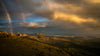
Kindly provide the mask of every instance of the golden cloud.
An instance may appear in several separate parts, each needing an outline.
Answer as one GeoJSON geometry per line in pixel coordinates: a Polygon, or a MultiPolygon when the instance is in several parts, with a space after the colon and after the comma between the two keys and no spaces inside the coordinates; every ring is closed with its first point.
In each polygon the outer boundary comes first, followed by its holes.
{"type": "Polygon", "coordinates": [[[59,20],[70,21],[80,24],[78,23],[91,22],[95,22],[97,21],[91,18],[87,18],[87,19],[79,17],[80,16],[75,15],[71,14],[73,15],[69,14],[68,14],[60,12],[55,12],[53,16],[54,19],[56,20],[61,19],[59,20]]]}
{"type": "Polygon", "coordinates": [[[100,3],[100,0],[91,0],[93,1],[89,0],[84,0],[92,3],[100,3]]]}

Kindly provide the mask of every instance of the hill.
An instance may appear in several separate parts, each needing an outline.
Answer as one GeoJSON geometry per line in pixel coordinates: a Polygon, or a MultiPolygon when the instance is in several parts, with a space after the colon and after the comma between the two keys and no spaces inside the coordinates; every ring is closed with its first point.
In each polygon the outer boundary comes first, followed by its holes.
{"type": "Polygon", "coordinates": [[[4,31],[3,31],[1,32],[0,33],[0,56],[100,56],[100,39],[99,35],[98,37],[93,36],[95,37],[89,36],[71,36],[73,37],[67,36],[68,37],[62,36],[51,36],[35,34],[36,35],[24,34],[24,35],[20,33],[15,34],[11,33],[8,33],[4,31]]]}
{"type": "Polygon", "coordinates": [[[0,36],[0,56],[71,56],[69,54],[62,50],[56,47],[41,43],[34,40],[27,39],[23,38],[18,38],[20,37],[13,35],[12,37],[9,33],[3,32],[0,36]]]}

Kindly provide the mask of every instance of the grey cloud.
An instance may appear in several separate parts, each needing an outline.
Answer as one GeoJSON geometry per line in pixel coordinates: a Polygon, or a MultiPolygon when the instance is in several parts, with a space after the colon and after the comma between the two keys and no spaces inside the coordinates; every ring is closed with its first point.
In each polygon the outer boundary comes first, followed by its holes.
{"type": "MultiPolygon", "coordinates": [[[[74,32],[78,32],[78,33],[86,31],[90,29],[98,30],[97,28],[99,28],[100,24],[98,22],[100,22],[99,20],[100,18],[100,4],[94,4],[87,2],[83,0],[50,0],[53,1],[55,3],[60,4],[66,7],[63,8],[50,10],[46,5],[44,7],[43,4],[45,1],[46,0],[8,0],[10,1],[6,0],[2,0],[6,5],[8,10],[12,17],[13,16],[21,18],[20,17],[20,13],[22,13],[22,12],[26,14],[29,13],[30,15],[31,16],[35,14],[48,18],[53,19],[52,15],[53,15],[55,11],[58,11],[67,14],[65,13],[70,14],[74,14],[81,17],[82,18],[87,18],[85,19],[90,18],[92,18],[97,20],[99,21],[95,23],[91,23],[91,22],[84,23],[80,25],[76,24],[77,23],[72,22],[57,20],[52,22],[50,21],[47,26],[48,27],[53,27],[51,28],[55,29],[53,28],[63,30],[67,32],[67,31],[71,33],[74,32]],[[64,5],[67,4],[65,5],[70,4],[73,6],[80,7],[82,7],[82,10],[74,12],[72,11],[75,9],[70,10],[72,9],[70,9],[66,6],[64,5]],[[94,26],[95,25],[97,26],[94,26]]],[[[0,5],[0,15],[1,13],[0,18],[1,20],[1,16],[4,17],[5,13],[5,12],[1,4],[0,5]]],[[[93,30],[89,31],[91,32],[93,30]]]]}
{"type": "MultiPolygon", "coordinates": [[[[17,16],[22,12],[27,13],[25,14],[30,13],[34,13],[39,15],[42,16],[49,18],[53,18],[51,16],[55,11],[56,10],[52,11],[54,10],[48,10],[50,9],[46,6],[41,5],[46,1],[44,0],[11,0],[7,1],[9,0],[4,0],[4,1],[7,5],[8,8],[9,6],[8,10],[10,11],[11,10],[10,14],[14,16],[14,15],[17,16]],[[9,7],[14,7],[12,8],[11,8],[9,7]],[[12,9],[14,8],[15,8],[16,9],[12,9]]],[[[61,10],[56,9],[59,11],[62,11],[64,13],[78,14],[78,16],[87,17],[100,18],[99,13],[100,15],[100,4],[90,4],[90,3],[83,0],[50,0],[56,3],[59,3],[63,5],[64,7],[64,2],[67,6],[67,3],[70,4],[78,6],[84,8],[82,10],[74,12],[72,12],[72,10],[66,7],[67,8],[61,8],[61,10]],[[68,11],[71,10],[70,12],[68,11]],[[83,6],[80,6],[81,5],[83,6]]],[[[3,16],[3,11],[0,11],[0,12],[3,16]]],[[[2,7],[1,5],[0,7],[2,7]]]]}
{"type": "Polygon", "coordinates": [[[100,4],[91,4],[86,7],[84,7],[82,11],[78,12],[79,14],[80,15],[84,17],[88,17],[96,19],[99,19],[100,17],[100,4]]]}
{"type": "Polygon", "coordinates": [[[83,0],[53,0],[56,2],[62,4],[72,4],[78,6],[84,6],[84,4],[88,4],[83,0]]]}
{"type": "MultiPolygon", "coordinates": [[[[78,14],[78,16],[85,17],[86,18],[91,17],[89,18],[99,19],[100,17],[100,3],[92,3],[88,1],[84,0],[53,0],[57,3],[64,4],[68,5],[66,4],[72,4],[73,6],[82,7],[82,10],[77,11],[74,13],[72,14],[78,14]]],[[[66,13],[67,13],[67,12],[66,11],[66,13]]]]}

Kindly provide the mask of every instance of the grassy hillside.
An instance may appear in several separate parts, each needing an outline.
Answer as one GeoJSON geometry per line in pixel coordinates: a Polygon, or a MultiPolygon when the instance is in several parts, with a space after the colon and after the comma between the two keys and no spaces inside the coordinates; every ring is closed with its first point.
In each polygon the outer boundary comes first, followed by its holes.
{"type": "Polygon", "coordinates": [[[30,35],[26,36],[16,36],[16,35],[12,33],[11,33],[4,32],[0,33],[0,56],[100,56],[100,38],[98,37],[99,38],[93,37],[93,38],[91,37],[87,38],[89,37],[83,38],[85,37],[76,37],[76,36],[72,38],[70,37],[56,37],[52,36],[54,37],[46,36],[34,36],[30,35]]]}
{"type": "Polygon", "coordinates": [[[71,40],[67,38],[64,38],[62,39],[68,40],[70,41],[60,41],[62,38],[60,38],[59,42],[58,41],[56,42],[56,39],[55,42],[57,43],[49,43],[48,44],[53,46],[58,47],[64,50],[72,56],[100,56],[99,52],[100,54],[100,38],[96,38],[86,39],[79,39],[81,38],[77,39],[73,38],[71,40]]]}
{"type": "Polygon", "coordinates": [[[0,56],[68,56],[68,54],[62,50],[56,47],[51,46],[46,44],[43,44],[32,40],[17,38],[19,39],[11,39],[5,38],[7,39],[0,39],[0,56]]]}
{"type": "Polygon", "coordinates": [[[46,37],[44,36],[40,36],[38,37],[37,38],[37,39],[33,37],[29,38],[31,37],[27,37],[25,38],[34,39],[40,42],[50,45],[57,47],[64,50],[64,52],[65,50],[67,54],[68,53],[72,56],[100,56],[99,52],[100,54],[100,38],[92,37],[80,37],[76,36],[72,38],[70,37],[48,37],[50,36],[46,37]]]}
{"type": "Polygon", "coordinates": [[[69,55],[64,51],[56,47],[55,47],[45,44],[32,40],[23,38],[20,38],[16,36],[12,36],[4,34],[2,35],[0,35],[0,56],[71,56],[69,55]]]}
{"type": "Polygon", "coordinates": [[[45,37],[41,36],[43,37],[39,37],[37,41],[39,41],[43,43],[47,43],[46,44],[54,46],[59,48],[62,49],[68,53],[72,56],[100,56],[99,52],[100,54],[100,38],[98,37],[99,38],[93,37],[84,37],[76,36],[72,38],[70,37],[50,37],[50,39],[48,35],[48,37],[43,36],[45,37]],[[43,40],[43,39],[47,39],[48,40],[43,40]],[[42,39],[42,40],[41,41],[41,39],[42,39]]]}

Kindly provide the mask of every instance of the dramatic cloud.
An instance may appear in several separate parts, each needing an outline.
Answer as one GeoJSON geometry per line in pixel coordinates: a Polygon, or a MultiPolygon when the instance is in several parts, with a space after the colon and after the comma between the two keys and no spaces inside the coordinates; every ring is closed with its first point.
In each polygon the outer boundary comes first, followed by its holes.
{"type": "Polygon", "coordinates": [[[78,33],[88,34],[86,33],[91,34],[95,34],[100,33],[100,23],[99,25],[100,19],[100,1],[98,0],[91,0],[93,1],[89,0],[0,0],[1,1],[3,2],[0,2],[0,20],[2,20],[0,24],[1,27],[5,25],[6,26],[6,24],[4,24],[4,22],[7,23],[7,16],[5,11],[4,8],[1,3],[4,3],[5,4],[10,15],[12,19],[12,22],[16,24],[12,25],[15,27],[16,26],[21,26],[26,27],[27,25],[27,28],[31,27],[35,28],[33,27],[42,27],[46,28],[47,26],[48,30],[48,32],[51,28],[56,29],[60,29],[58,30],[54,30],[57,31],[66,33],[70,32],[68,33],[75,33],[80,34],[78,33]],[[22,23],[17,24],[15,23],[18,22],[16,23],[20,22],[22,23]]]}
{"type": "Polygon", "coordinates": [[[35,28],[40,27],[46,27],[46,23],[38,23],[30,22],[26,22],[24,23],[19,23],[20,26],[27,27],[37,27],[35,28]]]}

